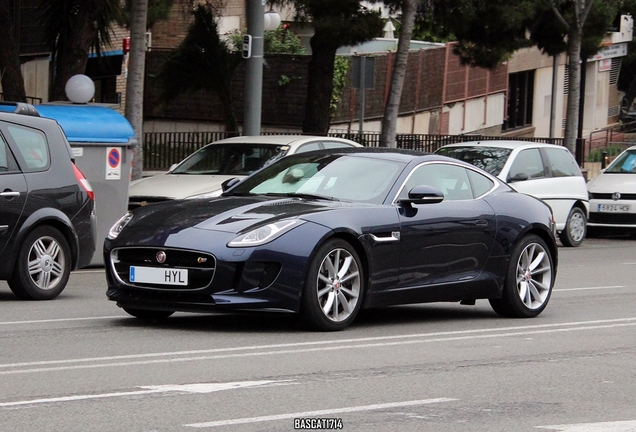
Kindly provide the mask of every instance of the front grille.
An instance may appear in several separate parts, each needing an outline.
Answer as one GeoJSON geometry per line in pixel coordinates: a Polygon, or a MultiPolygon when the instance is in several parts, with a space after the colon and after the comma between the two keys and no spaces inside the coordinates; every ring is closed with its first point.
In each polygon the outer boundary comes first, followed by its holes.
{"type": "MultiPolygon", "coordinates": [[[[589,195],[591,199],[597,199],[612,200],[613,193],[590,193],[589,195]]],[[[630,193],[624,193],[626,194],[621,193],[621,196],[619,200],[636,200],[636,194],[630,193]]]]}
{"type": "Polygon", "coordinates": [[[606,224],[627,225],[631,225],[636,224],[636,214],[614,213],[610,213],[590,212],[589,217],[589,222],[592,223],[606,224]]]}
{"type": "Polygon", "coordinates": [[[128,285],[146,288],[180,290],[200,289],[209,285],[214,277],[216,260],[213,255],[196,251],[166,248],[138,247],[128,247],[113,250],[111,254],[112,265],[120,281],[128,285]],[[131,282],[129,276],[130,266],[150,267],[168,270],[173,269],[188,269],[188,285],[170,285],[146,283],[131,282]],[[156,258],[159,251],[165,252],[165,262],[159,263],[156,258]]]}

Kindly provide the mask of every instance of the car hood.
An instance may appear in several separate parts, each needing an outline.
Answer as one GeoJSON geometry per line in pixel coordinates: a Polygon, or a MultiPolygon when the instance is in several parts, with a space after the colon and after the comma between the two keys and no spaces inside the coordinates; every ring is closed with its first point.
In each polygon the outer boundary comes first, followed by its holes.
{"type": "Polygon", "coordinates": [[[236,177],[242,178],[242,176],[230,175],[198,175],[176,174],[164,173],[131,182],[129,189],[129,197],[160,197],[170,199],[180,199],[195,195],[212,192],[221,189],[221,184],[225,181],[231,178],[236,177]]]}
{"type": "Polygon", "coordinates": [[[300,198],[287,198],[257,196],[253,197],[222,197],[210,200],[206,199],[183,200],[149,205],[135,210],[133,218],[126,228],[151,228],[160,230],[164,227],[169,227],[169,231],[174,233],[189,228],[195,228],[205,230],[238,233],[263,224],[286,218],[306,218],[316,213],[357,206],[362,204],[336,202],[321,200],[308,200],[300,198]]]}
{"type": "Polygon", "coordinates": [[[611,174],[601,174],[589,182],[588,183],[588,191],[595,193],[612,193],[616,192],[627,193],[634,193],[636,190],[636,174],[627,174],[613,173],[611,174]]]}

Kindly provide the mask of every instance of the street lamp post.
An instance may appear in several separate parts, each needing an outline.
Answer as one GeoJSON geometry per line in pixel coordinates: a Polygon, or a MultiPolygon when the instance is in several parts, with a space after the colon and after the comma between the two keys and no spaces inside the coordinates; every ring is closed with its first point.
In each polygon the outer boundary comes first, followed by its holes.
{"type": "Polygon", "coordinates": [[[243,135],[260,135],[261,121],[262,95],[263,62],[264,50],[264,31],[276,29],[280,23],[280,16],[276,13],[270,10],[266,15],[264,10],[265,4],[265,0],[246,0],[247,24],[248,37],[244,43],[250,45],[244,48],[244,53],[247,53],[247,61],[245,87],[245,105],[243,131],[243,135]]]}

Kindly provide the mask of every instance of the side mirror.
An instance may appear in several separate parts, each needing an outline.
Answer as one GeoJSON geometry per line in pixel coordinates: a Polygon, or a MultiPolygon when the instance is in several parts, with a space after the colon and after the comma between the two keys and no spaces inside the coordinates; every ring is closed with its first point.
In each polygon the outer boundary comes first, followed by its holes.
{"type": "Polygon", "coordinates": [[[439,189],[428,185],[418,185],[411,189],[408,194],[408,198],[399,199],[399,203],[404,204],[433,204],[442,202],[444,200],[444,196],[443,192],[439,189]]]}
{"type": "Polygon", "coordinates": [[[241,181],[241,179],[234,177],[222,182],[221,187],[222,191],[224,192],[235,185],[241,181]]]}
{"type": "Polygon", "coordinates": [[[529,179],[530,178],[527,174],[523,173],[518,173],[511,177],[509,176],[507,180],[507,182],[512,182],[525,181],[529,179]]]}

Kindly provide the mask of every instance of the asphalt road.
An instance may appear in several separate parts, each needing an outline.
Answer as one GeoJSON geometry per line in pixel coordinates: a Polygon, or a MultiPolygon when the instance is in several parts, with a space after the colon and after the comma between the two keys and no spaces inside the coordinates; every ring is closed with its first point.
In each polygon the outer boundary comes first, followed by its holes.
{"type": "Polygon", "coordinates": [[[0,431],[60,431],[292,431],[295,427],[319,426],[351,431],[522,431],[617,432],[636,431],[636,239],[587,239],[580,248],[560,248],[560,264],[552,300],[541,316],[527,320],[502,319],[494,314],[485,300],[471,306],[443,303],[365,311],[347,331],[335,333],[305,332],[292,317],[273,315],[209,315],[177,314],[163,322],[143,322],[130,317],[106,299],[103,268],[75,272],[67,289],[54,302],[17,301],[4,282],[0,283],[0,431]]]}

